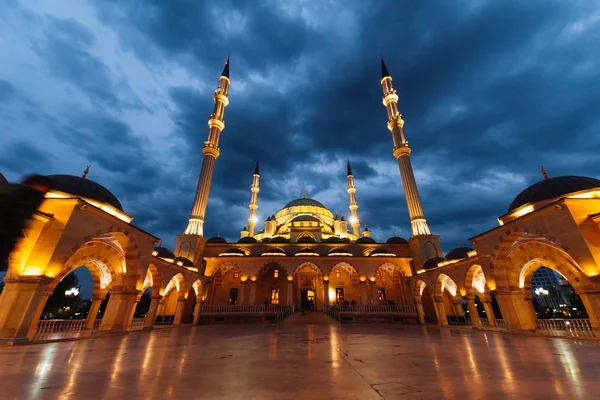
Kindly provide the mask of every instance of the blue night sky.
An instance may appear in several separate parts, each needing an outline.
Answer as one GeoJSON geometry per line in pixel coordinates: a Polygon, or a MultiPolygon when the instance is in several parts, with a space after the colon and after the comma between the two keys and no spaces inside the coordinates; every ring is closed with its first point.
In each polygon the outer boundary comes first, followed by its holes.
{"type": "Polygon", "coordinates": [[[225,113],[226,130],[222,133],[205,224],[205,235],[237,240],[247,218],[254,162],[262,162],[258,217],[263,220],[306,189],[309,196],[323,202],[331,211],[348,215],[345,164],[349,158],[355,175],[361,223],[368,225],[377,241],[395,234],[408,238],[411,232],[397,164],[392,155],[392,143],[381,98],[379,58],[382,54],[394,79],[426,218],[434,234],[439,234],[446,251],[478,233],[491,229],[519,191],[542,178],[537,165],[544,164],[550,176],[582,175],[600,178],[598,151],[600,147],[600,8],[596,1],[375,0],[223,1],[176,0],[36,1],[0,0],[0,133],[0,172],[15,182],[28,173],[80,175],[87,164],[92,164],[89,178],[107,187],[119,198],[137,226],[162,238],[168,247],[185,228],[195,191],[214,90],[225,59],[231,54],[230,104],[225,113]]]}

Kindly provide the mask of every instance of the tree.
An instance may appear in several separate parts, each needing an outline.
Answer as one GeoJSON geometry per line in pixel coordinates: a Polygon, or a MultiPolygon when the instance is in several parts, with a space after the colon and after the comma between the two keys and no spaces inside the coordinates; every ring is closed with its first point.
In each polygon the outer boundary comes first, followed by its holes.
{"type": "Polygon", "coordinates": [[[142,294],[139,302],[137,306],[134,314],[134,318],[141,318],[146,316],[150,307],[151,299],[150,291],[148,290],[142,294]]]}
{"type": "Polygon", "coordinates": [[[64,277],[58,284],[49,298],[45,306],[42,314],[46,319],[53,318],[72,318],[74,314],[77,310],[81,299],[79,294],[75,295],[68,295],[64,292],[74,288],[80,290],[79,280],[75,273],[71,272],[64,277]]]}

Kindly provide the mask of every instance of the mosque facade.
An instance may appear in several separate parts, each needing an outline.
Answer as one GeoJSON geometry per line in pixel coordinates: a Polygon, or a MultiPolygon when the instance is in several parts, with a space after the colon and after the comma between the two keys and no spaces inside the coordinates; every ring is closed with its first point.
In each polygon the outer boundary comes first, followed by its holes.
{"type": "Polygon", "coordinates": [[[0,296],[0,339],[8,343],[33,340],[44,325],[40,319],[46,301],[64,276],[82,265],[90,270],[94,283],[90,312],[77,331],[102,334],[152,328],[157,323],[173,324],[231,322],[243,319],[273,321],[310,307],[342,321],[382,321],[403,323],[466,324],[479,329],[504,329],[512,331],[533,331],[543,327],[533,308],[531,286],[533,274],[542,266],[560,273],[578,295],[586,309],[585,328],[594,333],[600,326],[600,180],[580,176],[546,177],[518,194],[495,228],[471,237],[471,247],[458,247],[443,255],[438,236],[431,232],[425,216],[411,162],[411,150],[404,132],[404,121],[398,109],[398,98],[385,62],[381,61],[382,100],[392,141],[392,154],[397,160],[411,224],[411,238],[391,237],[381,243],[373,239],[368,228],[361,223],[355,183],[350,162],[347,167],[348,218],[333,214],[323,203],[305,196],[290,201],[260,224],[257,218],[261,175],[258,162],[253,175],[247,224],[241,231],[239,240],[231,243],[220,237],[204,238],[204,223],[213,173],[220,152],[219,139],[225,127],[225,110],[229,103],[229,59],[218,81],[199,178],[188,224],[171,250],[159,245],[159,238],[134,226],[117,198],[103,186],[84,177],[54,174],[47,177],[53,184],[10,255],[4,290],[0,296]],[[140,322],[133,317],[143,291],[151,291],[151,304],[146,317],[140,322]],[[101,301],[109,299],[101,320],[97,318],[101,301]]]}

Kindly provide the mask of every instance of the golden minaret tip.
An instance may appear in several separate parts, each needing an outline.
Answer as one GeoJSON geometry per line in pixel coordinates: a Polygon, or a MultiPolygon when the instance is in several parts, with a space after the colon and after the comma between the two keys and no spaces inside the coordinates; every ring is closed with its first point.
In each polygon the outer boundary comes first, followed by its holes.
{"type": "Polygon", "coordinates": [[[546,170],[545,169],[543,165],[541,165],[539,166],[544,179],[546,180],[550,178],[549,177],[546,170]]]}

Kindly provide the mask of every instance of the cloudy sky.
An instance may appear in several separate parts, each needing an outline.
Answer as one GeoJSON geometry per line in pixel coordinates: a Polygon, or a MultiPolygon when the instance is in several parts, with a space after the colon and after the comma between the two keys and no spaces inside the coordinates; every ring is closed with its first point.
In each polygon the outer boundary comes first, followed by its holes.
{"type": "Polygon", "coordinates": [[[136,225],[162,238],[168,247],[185,228],[195,192],[214,90],[226,56],[231,55],[230,104],[225,113],[226,127],[220,139],[221,155],[216,163],[204,233],[236,240],[247,218],[254,162],[261,162],[260,220],[277,211],[288,201],[301,196],[303,190],[335,212],[348,215],[345,164],[349,158],[355,174],[360,218],[380,241],[392,235],[410,237],[410,226],[397,163],[392,155],[392,143],[381,98],[379,56],[384,56],[397,90],[425,214],[433,233],[440,234],[445,251],[498,223],[496,219],[523,188],[541,179],[538,164],[544,164],[550,176],[581,175],[600,177],[598,150],[600,146],[600,4],[596,1],[374,0],[218,1],[134,0],[102,1],[0,0],[0,171],[13,181],[29,173],[81,175],[87,163],[92,165],[89,178],[107,187],[119,198],[136,225]]]}

